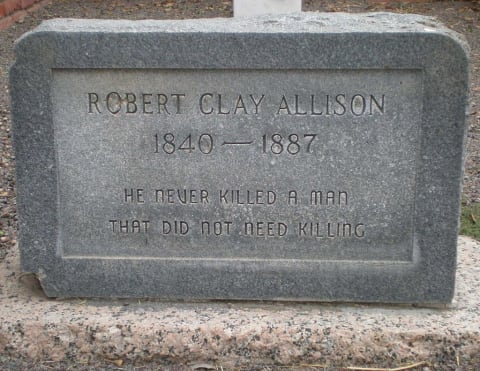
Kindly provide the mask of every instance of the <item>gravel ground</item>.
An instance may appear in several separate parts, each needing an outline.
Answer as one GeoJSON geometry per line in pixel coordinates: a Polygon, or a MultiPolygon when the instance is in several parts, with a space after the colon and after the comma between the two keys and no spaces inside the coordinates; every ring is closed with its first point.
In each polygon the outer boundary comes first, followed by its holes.
{"type": "MultiPolygon", "coordinates": [[[[17,219],[16,214],[14,160],[11,138],[11,123],[8,90],[8,68],[13,62],[13,44],[16,39],[39,24],[42,20],[59,17],[83,18],[134,19],[174,19],[220,17],[232,17],[232,1],[220,0],[112,0],[108,1],[94,0],[54,0],[47,6],[33,13],[29,13],[25,18],[5,30],[0,31],[0,260],[16,243],[17,219]]],[[[303,11],[312,11],[335,12],[339,11],[354,12],[386,11],[402,13],[415,13],[434,16],[451,28],[465,35],[471,47],[472,74],[471,85],[471,106],[468,118],[469,124],[464,190],[464,204],[480,203],[480,1],[432,1],[410,0],[409,2],[376,0],[304,0],[303,11]]],[[[117,365],[104,364],[92,365],[33,365],[21,360],[14,360],[0,357],[0,368],[12,370],[31,368],[32,370],[63,369],[118,369],[117,365]]],[[[156,369],[150,366],[140,369],[156,369]]]]}

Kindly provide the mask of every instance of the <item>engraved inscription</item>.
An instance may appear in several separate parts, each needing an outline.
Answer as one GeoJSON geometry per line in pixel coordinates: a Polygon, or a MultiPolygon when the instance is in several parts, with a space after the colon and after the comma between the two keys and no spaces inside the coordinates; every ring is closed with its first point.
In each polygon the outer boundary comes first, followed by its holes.
{"type": "Polygon", "coordinates": [[[376,94],[344,93],[320,95],[316,94],[273,95],[266,98],[266,94],[222,94],[207,92],[202,94],[198,97],[183,93],[156,93],[111,91],[102,93],[98,92],[90,92],[86,93],[89,114],[103,114],[108,113],[113,115],[124,114],[164,114],[168,115],[185,113],[185,100],[190,99],[198,102],[198,112],[203,115],[259,115],[263,107],[262,103],[269,99],[276,103],[275,114],[280,115],[341,116],[348,115],[355,116],[384,114],[386,107],[386,97],[383,93],[376,94]]]}
{"type": "Polygon", "coordinates": [[[87,93],[88,99],[88,113],[93,114],[109,113],[114,115],[121,114],[155,114],[182,114],[182,102],[186,94],[178,93],[165,94],[161,93],[143,93],[137,94],[130,92],[121,93],[114,91],[99,96],[99,93],[91,92],[87,93]]]}
{"type": "MultiPolygon", "coordinates": [[[[147,208],[149,202],[166,206],[175,204],[180,205],[195,205],[199,207],[206,207],[217,204],[221,206],[231,206],[242,205],[259,207],[264,206],[268,207],[281,203],[285,205],[296,206],[303,204],[309,204],[319,206],[335,205],[339,207],[348,206],[348,191],[331,191],[313,190],[304,195],[295,190],[290,190],[285,196],[272,190],[260,189],[253,190],[245,189],[221,189],[217,190],[195,189],[176,189],[170,188],[149,190],[145,188],[124,188],[123,193],[124,203],[145,204],[147,208]]],[[[200,235],[217,236],[242,235],[252,237],[285,237],[289,233],[300,237],[327,238],[365,238],[365,224],[361,223],[305,221],[292,222],[276,221],[255,221],[221,220],[215,221],[203,220],[199,222],[183,220],[161,220],[158,228],[163,235],[187,236],[198,226],[200,235]]],[[[123,220],[109,219],[112,233],[147,233],[151,220],[123,220]]]]}
{"type": "Polygon", "coordinates": [[[192,139],[192,134],[181,136],[179,140],[177,135],[171,133],[167,133],[163,135],[156,133],[154,135],[154,153],[159,153],[172,154],[178,151],[183,151],[186,153],[198,152],[202,154],[211,154],[214,149],[214,142],[221,142],[220,147],[225,146],[244,146],[255,145],[261,142],[262,147],[261,152],[265,154],[269,153],[277,155],[283,153],[295,155],[303,151],[308,154],[313,152],[312,145],[318,134],[288,134],[284,136],[278,133],[269,135],[263,134],[260,139],[243,140],[221,139],[223,140],[214,139],[214,135],[204,133],[192,139]]]}
{"type": "Polygon", "coordinates": [[[155,202],[158,203],[172,204],[176,203],[185,204],[209,203],[209,194],[207,190],[197,190],[189,189],[191,190],[182,189],[184,190],[176,189],[155,189],[155,202]]]}
{"type": "Polygon", "coordinates": [[[310,203],[313,205],[330,205],[328,204],[335,205],[348,205],[348,193],[345,191],[331,191],[333,190],[325,191],[313,190],[310,194],[310,203]]]}
{"type": "Polygon", "coordinates": [[[110,225],[113,233],[141,233],[139,232],[147,233],[150,221],[146,220],[109,220],[110,225]]]}
{"type": "Polygon", "coordinates": [[[422,73],[418,70],[154,70],[53,70],[52,97],[58,159],[60,244],[62,253],[67,256],[235,259],[281,259],[407,261],[412,260],[415,173],[418,150],[418,131],[423,110],[421,97],[422,73]]]}

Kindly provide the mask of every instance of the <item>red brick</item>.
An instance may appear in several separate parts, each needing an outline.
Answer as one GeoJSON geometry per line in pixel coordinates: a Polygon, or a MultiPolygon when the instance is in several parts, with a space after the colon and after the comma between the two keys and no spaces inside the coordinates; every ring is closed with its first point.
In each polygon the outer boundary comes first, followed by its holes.
{"type": "Polygon", "coordinates": [[[30,12],[34,12],[48,4],[52,0],[6,0],[2,1],[0,0],[0,30],[6,29],[10,26],[15,22],[20,21],[30,12]],[[29,8],[26,10],[22,10],[21,7],[26,6],[29,8]],[[14,10],[12,13],[12,8],[14,10]]]}
{"type": "Polygon", "coordinates": [[[36,0],[34,4],[28,10],[28,12],[34,12],[42,8],[47,5],[52,1],[50,0],[36,0]]]}
{"type": "Polygon", "coordinates": [[[1,4],[3,4],[5,11],[5,15],[7,15],[11,14],[16,10],[22,9],[21,8],[21,6],[19,0],[6,0],[1,4]]]}
{"type": "Polygon", "coordinates": [[[20,0],[21,8],[24,9],[28,8],[29,7],[37,1],[35,0],[20,0]]]}
{"type": "Polygon", "coordinates": [[[3,17],[5,18],[0,18],[0,30],[3,30],[11,26],[14,22],[14,20],[10,17],[3,17]]]}
{"type": "Polygon", "coordinates": [[[18,21],[22,20],[27,16],[27,12],[23,10],[19,11],[17,11],[10,16],[15,22],[18,21]]]}

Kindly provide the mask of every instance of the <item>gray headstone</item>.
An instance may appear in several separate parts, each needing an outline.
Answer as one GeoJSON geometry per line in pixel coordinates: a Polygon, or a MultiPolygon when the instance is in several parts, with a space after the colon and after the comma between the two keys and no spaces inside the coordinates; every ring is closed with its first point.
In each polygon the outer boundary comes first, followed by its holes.
{"type": "Polygon", "coordinates": [[[37,273],[48,296],[158,297],[188,299],[256,299],[428,303],[449,302],[453,296],[468,82],[468,47],[455,34],[428,18],[414,15],[370,14],[308,14],[292,16],[178,21],[117,21],[64,19],[48,21],[19,40],[11,76],[22,270],[37,273]]]}
{"type": "Polygon", "coordinates": [[[266,14],[277,14],[294,13],[301,12],[302,4],[302,0],[233,0],[233,11],[235,17],[242,16],[250,16],[266,14]]]}

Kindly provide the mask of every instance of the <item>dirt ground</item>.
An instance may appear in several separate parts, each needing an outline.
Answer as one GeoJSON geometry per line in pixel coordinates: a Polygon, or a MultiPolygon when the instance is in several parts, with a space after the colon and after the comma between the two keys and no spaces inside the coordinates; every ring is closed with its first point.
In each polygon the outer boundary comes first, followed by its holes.
{"type": "MultiPolygon", "coordinates": [[[[53,0],[49,5],[33,13],[29,13],[23,20],[0,32],[0,260],[15,245],[17,233],[14,160],[11,137],[11,123],[8,88],[8,68],[13,62],[13,44],[16,39],[39,24],[42,20],[59,17],[82,18],[137,19],[175,19],[221,17],[232,17],[232,2],[228,0],[112,0],[108,1],[94,0],[53,0]]],[[[469,127],[464,182],[464,204],[480,203],[480,1],[423,1],[419,0],[399,1],[371,0],[303,0],[303,11],[337,12],[361,12],[384,11],[403,13],[414,13],[434,16],[451,28],[465,36],[471,48],[471,105],[468,114],[469,127]]],[[[10,368],[8,361],[0,358],[0,365],[3,369],[23,369],[26,364],[12,363],[10,368]]]]}

